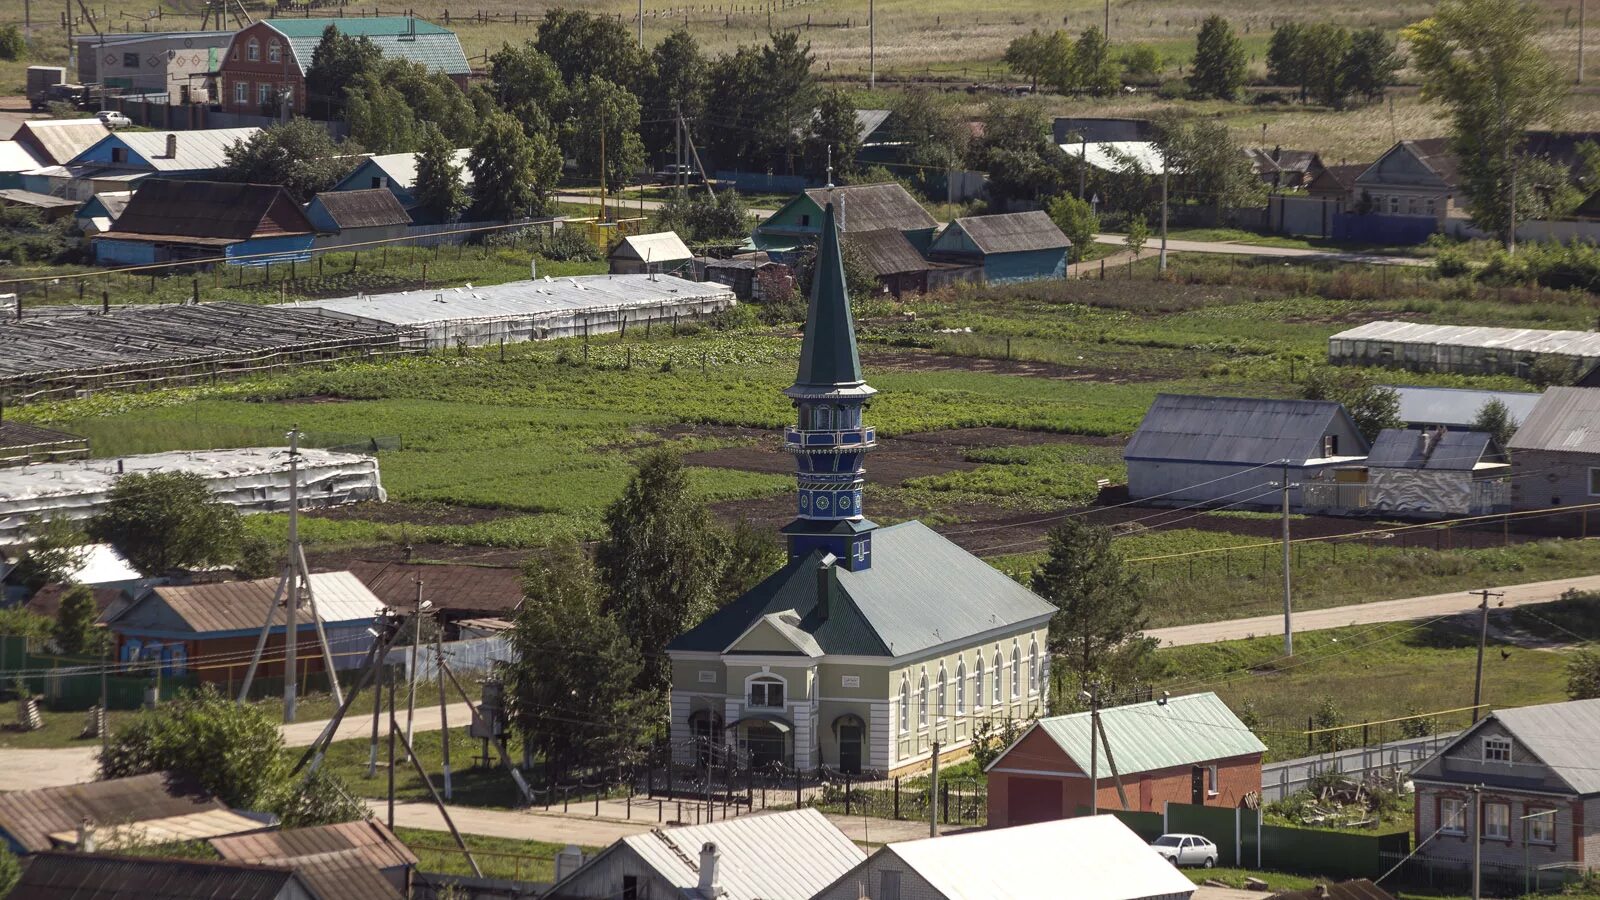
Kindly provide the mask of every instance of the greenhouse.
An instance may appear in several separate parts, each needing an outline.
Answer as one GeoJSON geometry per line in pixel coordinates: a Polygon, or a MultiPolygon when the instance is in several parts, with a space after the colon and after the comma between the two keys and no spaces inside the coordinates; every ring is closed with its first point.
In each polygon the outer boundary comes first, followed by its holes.
{"type": "Polygon", "coordinates": [[[1439,325],[1378,320],[1329,337],[1328,362],[1338,365],[1380,366],[1420,371],[1527,376],[1542,357],[1552,357],[1574,363],[1580,371],[1586,371],[1600,361],[1600,333],[1581,331],[1524,329],[1439,325]]]}

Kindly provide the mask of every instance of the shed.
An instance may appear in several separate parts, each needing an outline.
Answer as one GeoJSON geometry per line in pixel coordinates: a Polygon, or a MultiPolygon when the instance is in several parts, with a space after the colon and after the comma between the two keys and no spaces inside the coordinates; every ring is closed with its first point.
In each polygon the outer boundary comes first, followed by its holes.
{"type": "Polygon", "coordinates": [[[35,192],[18,188],[0,189],[0,204],[9,207],[20,207],[34,210],[43,222],[53,222],[72,216],[80,204],[76,200],[35,192]]]}
{"type": "MultiPolygon", "coordinates": [[[[123,662],[154,661],[169,675],[195,674],[206,683],[238,684],[245,674],[280,581],[277,577],[258,580],[155,587],[108,618],[107,627],[115,634],[117,658],[123,662]],[[191,667],[188,660],[199,657],[231,659],[229,664],[191,667]]],[[[359,668],[374,638],[368,629],[385,605],[350,572],[313,573],[310,577],[318,617],[322,620],[336,670],[359,668]]],[[[281,661],[285,624],[282,603],[273,607],[269,637],[258,677],[281,678],[285,667],[281,661]]],[[[296,628],[300,645],[316,646],[316,626],[309,604],[303,604],[297,615],[296,628]]],[[[301,654],[305,673],[326,671],[318,649],[301,654]]]]}
{"type": "Polygon", "coordinates": [[[1393,390],[1399,398],[1399,417],[1410,429],[1438,426],[1456,430],[1469,430],[1475,425],[1478,415],[1489,402],[1498,401],[1505,406],[1513,425],[1525,421],[1540,399],[1540,394],[1535,392],[1482,390],[1478,389],[1389,385],[1380,385],[1380,389],[1393,390]]]}
{"type": "Polygon", "coordinates": [[[383,603],[393,609],[403,611],[411,608],[418,589],[418,581],[422,582],[425,597],[444,618],[448,638],[453,639],[460,622],[483,617],[510,617],[521,605],[524,595],[523,576],[519,568],[455,564],[425,564],[398,562],[354,561],[348,567],[383,603]]]}
{"type": "Polygon", "coordinates": [[[323,896],[343,900],[382,900],[411,896],[413,872],[419,861],[415,854],[376,818],[342,823],[212,839],[208,843],[224,861],[293,867],[323,896]]]}
{"type": "Polygon", "coordinates": [[[163,773],[155,773],[79,784],[0,793],[0,835],[13,852],[21,854],[44,852],[59,844],[51,835],[73,832],[86,820],[97,826],[167,819],[228,809],[221,801],[207,793],[195,781],[163,773]]]}
{"type": "Polygon", "coordinates": [[[883,289],[897,298],[908,293],[924,293],[927,289],[930,264],[916,249],[901,231],[894,229],[880,229],[853,233],[844,238],[845,245],[858,253],[883,289]]]}
{"type": "Polygon", "coordinates": [[[1212,691],[1164,699],[1103,709],[1100,714],[1104,734],[1098,745],[1098,760],[1092,760],[1090,712],[1042,718],[987,766],[990,827],[1054,820],[1083,814],[1091,807],[1091,768],[1095,768],[1093,789],[1101,809],[1121,808],[1124,795],[1129,810],[1159,813],[1167,802],[1226,807],[1237,807],[1248,795],[1261,790],[1261,760],[1266,748],[1212,691]]]}
{"type": "Polygon", "coordinates": [[[109,231],[125,209],[133,194],[131,191],[100,192],[91,197],[80,207],[75,215],[80,227],[90,234],[109,231]]]}
{"type": "Polygon", "coordinates": [[[1335,467],[1364,459],[1369,445],[1345,409],[1338,402],[1159,394],[1124,450],[1130,498],[1155,505],[1207,504],[1240,508],[1277,507],[1279,494],[1273,484],[1287,474],[1291,483],[1290,502],[1297,509],[1302,503],[1305,484],[1332,479],[1335,467]]]}
{"type": "Polygon", "coordinates": [[[319,233],[314,245],[319,248],[355,245],[382,241],[405,236],[411,227],[411,217],[391,191],[380,188],[360,190],[323,192],[314,196],[307,207],[307,217],[319,233]]]}
{"type": "Polygon", "coordinates": [[[709,824],[653,831],[624,838],[598,853],[572,873],[557,881],[546,896],[555,900],[611,900],[622,897],[687,900],[807,900],[863,860],[866,855],[818,810],[806,808],[792,811],[748,815],[709,824]]]}
{"type": "Polygon", "coordinates": [[[1328,362],[1338,365],[1384,366],[1418,371],[1472,374],[1504,374],[1526,377],[1541,359],[1550,357],[1581,372],[1600,362],[1600,333],[1587,331],[1528,329],[1443,325],[1393,321],[1375,321],[1337,333],[1329,338],[1328,362]]]}
{"type": "Polygon", "coordinates": [[[738,300],[766,300],[767,285],[778,284],[792,291],[794,276],[789,266],[772,260],[762,251],[726,259],[700,257],[696,259],[697,281],[717,283],[731,289],[738,300]]]}
{"type": "Polygon", "coordinates": [[[1356,191],[1356,179],[1370,167],[1371,163],[1343,164],[1325,167],[1311,179],[1307,186],[1307,192],[1311,197],[1336,202],[1339,211],[1352,211],[1357,209],[1359,197],[1356,191]]]}
{"type": "Polygon", "coordinates": [[[935,260],[982,265],[985,280],[991,284],[1064,277],[1071,242],[1045,212],[1036,211],[956,218],[933,242],[928,255],[935,260]]]}
{"type": "Polygon", "coordinates": [[[97,261],[103,264],[145,264],[168,261],[225,259],[235,265],[255,266],[308,259],[315,228],[282,186],[154,179],[143,182],[110,231],[93,239],[97,261]]]}
{"type": "Polygon", "coordinates": [[[611,274],[681,274],[686,270],[692,270],[693,254],[674,231],[624,236],[608,255],[611,274]]]}
{"type": "Polygon", "coordinates": [[[229,900],[324,900],[290,868],[171,858],[131,857],[97,854],[52,852],[39,854],[26,861],[19,882],[8,896],[14,900],[229,900]]]}
{"type": "MultiPolygon", "coordinates": [[[[1547,389],[1533,410],[1517,430],[1508,447],[1512,456],[1512,508],[1518,510],[1529,510],[1592,502],[1600,493],[1600,388],[1556,387],[1547,389]]],[[[1580,513],[1586,520],[1590,511],[1580,513]]]]}
{"type": "Polygon", "coordinates": [[[904,897],[932,900],[1037,900],[1041,898],[1069,897],[1073,900],[1190,900],[1197,886],[1153,850],[1129,828],[1110,814],[969,832],[888,844],[816,895],[816,900],[893,900],[904,897]]]}

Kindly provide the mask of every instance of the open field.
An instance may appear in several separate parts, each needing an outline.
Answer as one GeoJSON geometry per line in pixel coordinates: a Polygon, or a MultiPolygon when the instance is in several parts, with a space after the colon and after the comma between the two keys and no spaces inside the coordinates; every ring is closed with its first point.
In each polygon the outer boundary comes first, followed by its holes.
{"type": "MultiPolygon", "coordinates": [[[[462,835],[485,877],[495,879],[546,882],[553,881],[555,857],[566,845],[474,835],[462,835]]],[[[397,827],[394,833],[419,857],[418,872],[464,876],[473,874],[465,858],[460,852],[449,832],[397,827]]],[[[586,855],[600,848],[581,847],[586,855]]]]}

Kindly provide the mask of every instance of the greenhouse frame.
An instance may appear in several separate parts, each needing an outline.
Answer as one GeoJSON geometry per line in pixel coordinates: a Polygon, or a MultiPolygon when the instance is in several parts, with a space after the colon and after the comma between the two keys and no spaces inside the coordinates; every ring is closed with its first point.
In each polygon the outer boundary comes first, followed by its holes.
{"type": "Polygon", "coordinates": [[[1600,362],[1600,333],[1583,331],[1524,329],[1439,325],[1392,321],[1376,321],[1332,335],[1327,346],[1330,364],[1372,366],[1450,373],[1528,375],[1542,357],[1558,357],[1573,362],[1582,373],[1600,362]]]}

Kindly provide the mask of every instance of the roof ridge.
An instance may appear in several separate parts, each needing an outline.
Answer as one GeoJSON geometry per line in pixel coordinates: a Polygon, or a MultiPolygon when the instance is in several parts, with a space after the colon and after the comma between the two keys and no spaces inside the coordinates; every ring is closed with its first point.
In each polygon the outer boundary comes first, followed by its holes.
{"type": "Polygon", "coordinates": [[[649,833],[664,842],[669,849],[678,856],[681,861],[693,871],[699,872],[698,862],[689,857],[684,850],[661,829],[653,828],[649,833]]]}

